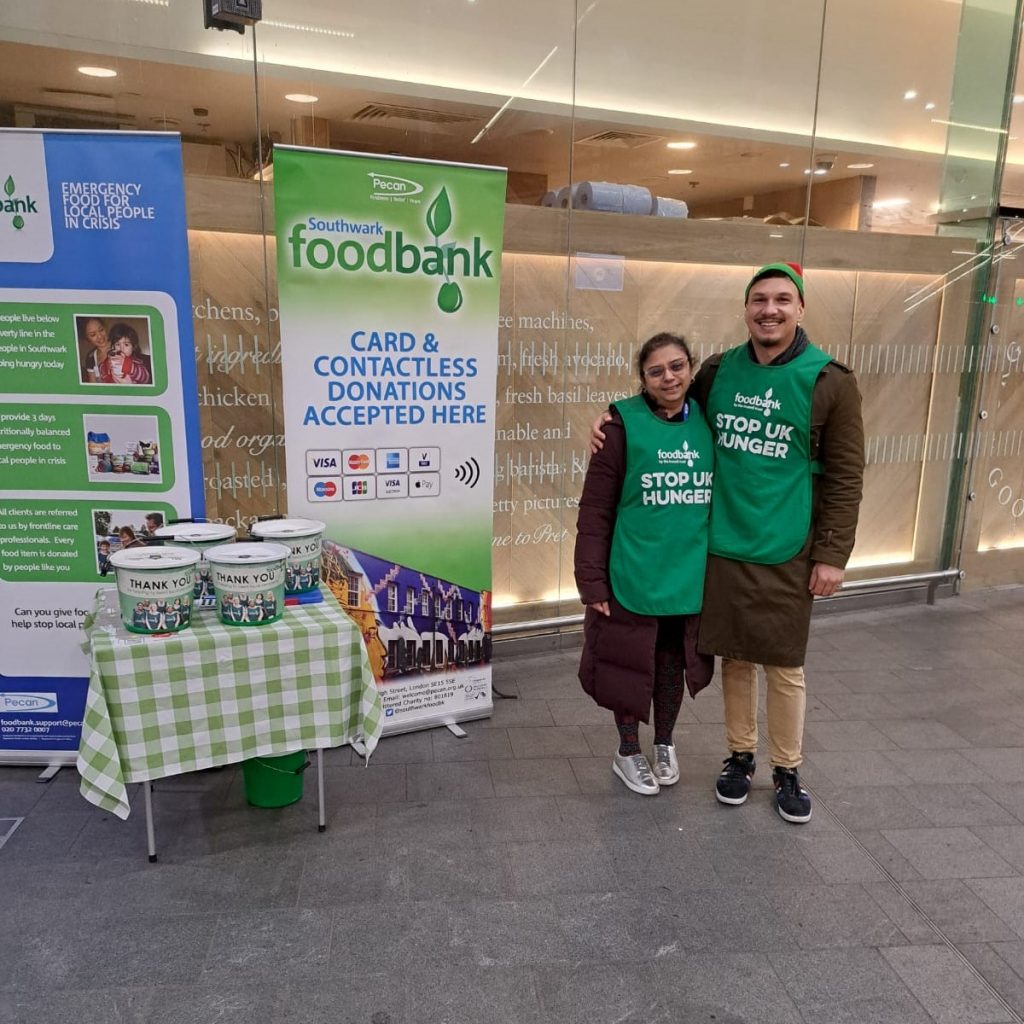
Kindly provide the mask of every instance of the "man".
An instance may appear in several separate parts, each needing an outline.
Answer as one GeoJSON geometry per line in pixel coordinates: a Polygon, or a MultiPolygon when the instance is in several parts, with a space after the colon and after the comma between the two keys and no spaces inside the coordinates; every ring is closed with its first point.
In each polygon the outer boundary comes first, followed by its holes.
{"type": "Polygon", "coordinates": [[[155,536],[157,530],[163,527],[164,523],[163,513],[155,512],[146,515],[144,518],[144,527],[141,532],[141,536],[147,538],[151,538],[155,536]]]}
{"type": "Polygon", "coordinates": [[[840,587],[854,540],[863,481],[864,443],[860,395],[852,372],[812,344],[800,325],[804,312],[803,272],[798,264],[772,263],[759,269],[746,288],[744,314],[749,341],[707,360],[695,377],[690,393],[705,411],[715,436],[716,464],[699,650],[721,656],[726,734],[730,754],[716,782],[716,798],[725,805],[745,803],[756,767],[757,729],[757,665],[763,666],[766,678],[768,739],[777,811],[786,822],[803,823],[811,818],[811,799],[799,780],[805,708],[804,665],[813,596],[831,596],[840,587]]]}

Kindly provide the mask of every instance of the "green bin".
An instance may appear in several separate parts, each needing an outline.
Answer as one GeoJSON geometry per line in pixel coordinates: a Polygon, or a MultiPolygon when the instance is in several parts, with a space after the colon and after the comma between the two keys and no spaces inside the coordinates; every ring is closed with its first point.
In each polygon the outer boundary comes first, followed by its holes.
{"type": "Polygon", "coordinates": [[[242,768],[246,798],[250,805],[268,808],[284,807],[300,800],[303,794],[303,779],[305,770],[310,764],[305,750],[281,756],[252,758],[242,763],[242,768]]]}

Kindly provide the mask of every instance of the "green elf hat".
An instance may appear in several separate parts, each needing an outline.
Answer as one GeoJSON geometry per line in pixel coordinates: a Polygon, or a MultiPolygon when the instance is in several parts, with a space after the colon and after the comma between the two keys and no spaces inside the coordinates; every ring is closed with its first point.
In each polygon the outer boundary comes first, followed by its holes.
{"type": "Polygon", "coordinates": [[[781,273],[790,279],[797,288],[801,302],[804,302],[804,284],[802,267],[796,263],[777,262],[768,264],[760,268],[751,279],[746,288],[744,296],[744,303],[748,299],[750,290],[756,282],[770,274],[781,273]]]}

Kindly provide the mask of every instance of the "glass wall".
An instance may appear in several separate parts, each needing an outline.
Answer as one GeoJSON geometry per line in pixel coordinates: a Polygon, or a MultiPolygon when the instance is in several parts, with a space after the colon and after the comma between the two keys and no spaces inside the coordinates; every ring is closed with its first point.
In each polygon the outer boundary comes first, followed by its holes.
{"type": "Polygon", "coordinates": [[[264,0],[262,23],[242,34],[204,29],[200,0],[16,0],[0,9],[0,124],[8,126],[166,130],[182,133],[189,215],[195,337],[209,514],[239,527],[261,514],[286,510],[273,237],[273,147],[276,142],[505,166],[509,169],[501,313],[494,511],[494,598],[498,621],[520,621],[579,612],[571,570],[576,510],[585,470],[587,426],[609,400],[636,390],[631,358],[637,342],[660,329],[682,330],[703,357],[743,340],[742,290],[754,267],[771,260],[797,260],[806,266],[808,334],[857,372],[864,398],[868,443],[866,494],[851,576],[866,579],[938,569],[973,559],[969,582],[1020,579],[1022,565],[1006,555],[1024,518],[1024,462],[1012,439],[1021,338],[1011,339],[1020,286],[1009,274],[1017,243],[993,246],[1001,171],[1006,168],[1004,195],[1024,193],[1013,90],[1019,17],[1017,0],[803,0],[771,5],[737,0],[723,19],[721,3],[622,5],[602,0],[391,2],[264,0]],[[1002,350],[992,349],[990,291],[1006,304],[1002,350]],[[987,437],[997,417],[1001,440],[987,437]]]}

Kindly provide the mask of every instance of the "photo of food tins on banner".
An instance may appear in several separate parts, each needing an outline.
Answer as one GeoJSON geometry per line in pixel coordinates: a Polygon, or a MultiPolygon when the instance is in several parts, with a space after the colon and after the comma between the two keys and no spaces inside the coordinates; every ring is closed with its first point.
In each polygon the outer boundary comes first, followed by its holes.
{"type": "Polygon", "coordinates": [[[360,627],[380,690],[387,734],[485,716],[491,711],[491,545],[498,316],[506,175],[504,169],[281,147],[275,149],[275,201],[289,515],[324,522],[321,588],[329,589],[360,627]]]}

